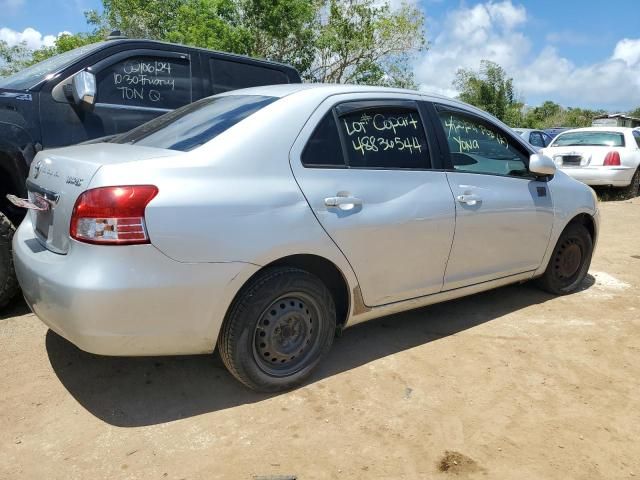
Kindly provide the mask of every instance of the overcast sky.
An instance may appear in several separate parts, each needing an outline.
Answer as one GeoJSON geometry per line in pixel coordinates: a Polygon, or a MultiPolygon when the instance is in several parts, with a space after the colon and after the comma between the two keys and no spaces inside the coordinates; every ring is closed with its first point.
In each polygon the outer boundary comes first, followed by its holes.
{"type": "MultiPolygon", "coordinates": [[[[451,83],[458,68],[477,69],[482,58],[492,60],[502,65],[514,79],[518,93],[528,105],[536,105],[548,99],[564,105],[623,110],[640,107],[640,21],[638,0],[590,1],[565,0],[485,1],[409,0],[423,10],[427,19],[426,35],[431,47],[415,62],[415,76],[423,89],[456,95],[451,83]]],[[[33,48],[50,44],[61,31],[78,32],[87,29],[82,11],[93,8],[100,9],[100,0],[0,0],[0,38],[11,43],[25,41],[33,48]]],[[[392,0],[395,5],[402,0],[392,0]]]]}

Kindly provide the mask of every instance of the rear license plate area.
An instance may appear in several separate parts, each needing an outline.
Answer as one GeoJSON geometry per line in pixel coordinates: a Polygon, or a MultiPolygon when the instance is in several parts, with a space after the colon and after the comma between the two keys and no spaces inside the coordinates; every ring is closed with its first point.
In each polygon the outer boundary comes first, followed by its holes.
{"type": "Polygon", "coordinates": [[[565,155],[567,156],[562,156],[562,165],[567,166],[580,166],[582,162],[582,156],[574,155],[565,155]]]}
{"type": "Polygon", "coordinates": [[[50,207],[44,210],[32,210],[32,214],[35,221],[35,231],[46,240],[49,235],[49,231],[53,222],[53,212],[47,201],[42,195],[33,192],[29,192],[30,200],[37,205],[46,205],[50,207]]]}

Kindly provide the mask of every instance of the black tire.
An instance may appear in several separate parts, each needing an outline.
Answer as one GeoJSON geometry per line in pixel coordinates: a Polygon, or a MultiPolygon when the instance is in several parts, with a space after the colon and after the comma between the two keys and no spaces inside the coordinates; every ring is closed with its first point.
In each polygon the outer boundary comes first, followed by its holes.
{"type": "Polygon", "coordinates": [[[632,199],[639,195],[640,195],[640,167],[638,167],[635,172],[632,178],[630,185],[627,186],[620,189],[619,190],[623,199],[632,199]]]}
{"type": "Polygon", "coordinates": [[[587,275],[593,252],[593,241],[589,232],[583,224],[573,223],[567,226],[560,236],[549,261],[546,271],[537,281],[538,286],[547,292],[557,295],[564,295],[576,291],[587,275]]]}
{"type": "Polygon", "coordinates": [[[19,290],[19,286],[15,274],[13,265],[12,248],[12,241],[15,230],[14,224],[4,215],[0,211],[0,309],[4,308],[17,294],[19,290]]]}
{"type": "Polygon", "coordinates": [[[336,318],[334,301],[327,287],[315,276],[305,271],[290,267],[275,267],[261,272],[245,286],[237,296],[227,314],[218,339],[218,350],[223,361],[230,373],[246,386],[256,391],[271,392],[286,390],[299,385],[305,380],[330,349],[335,332],[336,318]]]}

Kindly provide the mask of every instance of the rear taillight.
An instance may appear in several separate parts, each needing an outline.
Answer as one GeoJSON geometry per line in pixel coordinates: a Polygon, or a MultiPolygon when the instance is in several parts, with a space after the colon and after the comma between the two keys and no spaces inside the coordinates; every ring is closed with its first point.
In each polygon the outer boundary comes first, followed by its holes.
{"type": "Polygon", "coordinates": [[[620,166],[621,164],[619,152],[615,151],[612,151],[606,154],[603,164],[605,166],[620,166]]]}
{"type": "Polygon", "coordinates": [[[112,244],[121,245],[150,243],[145,224],[145,207],[158,194],[158,188],[152,185],[137,185],[135,186],[123,186],[103,187],[87,190],[78,197],[73,210],[70,229],[70,236],[78,241],[97,244],[112,244]]]}

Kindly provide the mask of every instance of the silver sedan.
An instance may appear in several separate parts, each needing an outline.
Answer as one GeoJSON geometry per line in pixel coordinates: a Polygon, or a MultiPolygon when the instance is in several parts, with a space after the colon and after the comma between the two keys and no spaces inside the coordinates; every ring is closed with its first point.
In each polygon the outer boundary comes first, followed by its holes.
{"type": "Polygon", "coordinates": [[[15,267],[25,296],[34,313],[53,330],[86,351],[108,355],[166,355],[210,353],[217,347],[231,374],[251,388],[270,392],[301,384],[330,349],[335,331],[362,321],[532,279],[549,292],[560,295],[576,290],[586,276],[598,232],[597,204],[592,189],[557,171],[552,159],[536,154],[526,142],[490,115],[458,101],[411,91],[355,86],[283,85],[240,90],[207,98],[167,114],[109,142],[39,152],[30,170],[27,199],[11,199],[31,211],[14,236],[15,267]]]}

